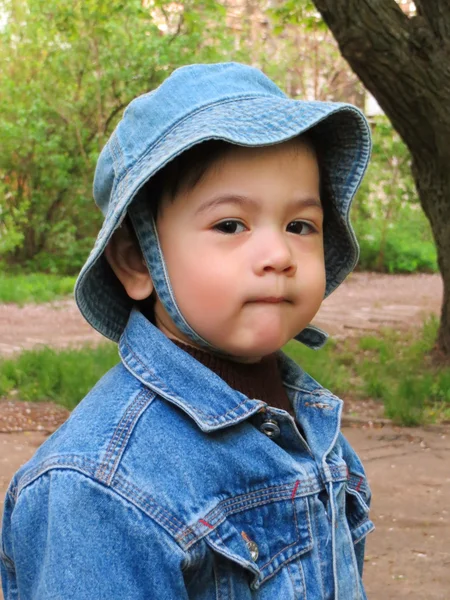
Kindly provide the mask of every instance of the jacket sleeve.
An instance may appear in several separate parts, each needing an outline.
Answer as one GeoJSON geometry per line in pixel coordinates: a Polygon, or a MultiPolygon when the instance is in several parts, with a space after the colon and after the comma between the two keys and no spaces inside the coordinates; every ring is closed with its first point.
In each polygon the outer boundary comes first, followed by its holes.
{"type": "Polygon", "coordinates": [[[72,600],[96,600],[105,599],[142,600],[150,598],[181,600],[188,599],[181,566],[186,555],[164,528],[131,503],[112,490],[75,471],[67,470],[52,470],[42,475],[21,492],[14,507],[11,500],[7,500],[3,523],[1,551],[2,578],[5,600],[72,600]]]}

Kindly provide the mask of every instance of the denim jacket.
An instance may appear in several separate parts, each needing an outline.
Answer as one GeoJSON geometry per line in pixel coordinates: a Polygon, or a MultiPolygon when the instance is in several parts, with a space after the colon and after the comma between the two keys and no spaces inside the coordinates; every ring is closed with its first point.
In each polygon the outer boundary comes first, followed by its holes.
{"type": "Polygon", "coordinates": [[[370,492],[361,463],[339,430],[342,401],[323,388],[280,351],[279,358],[284,385],[304,433],[302,437],[291,415],[230,388],[223,380],[170,341],[140,313],[134,309],[119,344],[121,361],[96,384],[67,420],[14,476],[7,494],[3,522],[0,562],[5,600],[95,600],[99,599],[144,600],[251,600],[363,600],[365,596],[361,580],[365,535],[374,527],[368,517],[370,492]]]}

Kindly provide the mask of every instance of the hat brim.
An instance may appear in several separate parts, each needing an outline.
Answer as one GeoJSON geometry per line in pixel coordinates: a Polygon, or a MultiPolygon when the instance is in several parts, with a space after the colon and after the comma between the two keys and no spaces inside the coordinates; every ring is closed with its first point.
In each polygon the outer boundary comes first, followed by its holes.
{"type": "MultiPolygon", "coordinates": [[[[358,259],[359,249],[348,217],[352,199],[362,179],[370,157],[371,144],[369,127],[362,113],[354,107],[346,104],[297,101],[281,97],[253,96],[225,100],[196,111],[174,125],[142,154],[113,186],[106,216],[92,251],[80,273],[75,286],[75,299],[82,314],[93,327],[109,339],[118,341],[126,325],[134,302],[126,293],[105,258],[104,251],[115,229],[119,226],[126,214],[127,208],[140,189],[150,180],[152,176],[174,158],[194,145],[210,139],[220,139],[237,145],[253,147],[272,145],[286,141],[314,128],[314,135],[321,136],[323,151],[323,167],[327,169],[335,203],[335,217],[330,225],[325,246],[325,261],[327,276],[326,297],[334,290],[354,268],[358,259]]],[[[114,133],[109,143],[114,143],[114,133]]]]}

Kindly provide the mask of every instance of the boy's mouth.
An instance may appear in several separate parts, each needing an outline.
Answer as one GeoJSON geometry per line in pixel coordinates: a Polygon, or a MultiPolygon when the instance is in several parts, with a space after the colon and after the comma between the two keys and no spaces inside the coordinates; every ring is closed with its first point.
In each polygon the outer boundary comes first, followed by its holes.
{"type": "Polygon", "coordinates": [[[284,302],[287,300],[283,297],[264,297],[262,298],[258,298],[251,301],[251,302],[266,303],[274,303],[272,304],[284,302]]]}

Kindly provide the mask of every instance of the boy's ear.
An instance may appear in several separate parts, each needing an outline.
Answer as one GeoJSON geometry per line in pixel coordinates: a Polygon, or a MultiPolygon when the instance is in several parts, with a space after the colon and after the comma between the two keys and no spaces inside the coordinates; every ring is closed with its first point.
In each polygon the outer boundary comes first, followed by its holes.
{"type": "Polygon", "coordinates": [[[124,222],[122,226],[117,229],[110,240],[105,249],[105,257],[116,275],[124,287],[129,297],[135,300],[142,300],[148,298],[153,291],[153,283],[139,247],[135,238],[130,231],[128,225],[124,222]]]}

